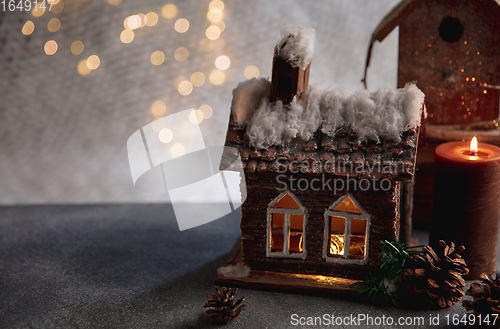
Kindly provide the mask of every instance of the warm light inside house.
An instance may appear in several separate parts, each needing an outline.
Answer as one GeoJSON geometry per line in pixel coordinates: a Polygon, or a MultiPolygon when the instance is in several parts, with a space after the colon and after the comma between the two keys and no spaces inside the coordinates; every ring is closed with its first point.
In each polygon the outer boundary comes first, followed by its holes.
{"type": "Polygon", "coordinates": [[[344,240],[345,228],[346,218],[337,216],[330,216],[330,230],[329,235],[330,239],[329,244],[330,246],[329,251],[329,255],[332,256],[344,255],[344,240]]]}
{"type": "Polygon", "coordinates": [[[290,255],[304,252],[303,251],[304,216],[304,214],[292,213],[301,207],[289,194],[285,194],[281,199],[276,202],[273,207],[282,209],[286,211],[274,212],[271,213],[271,252],[282,252],[287,253],[290,255]]]}
{"type": "Polygon", "coordinates": [[[304,215],[290,214],[289,227],[289,254],[297,253],[301,253],[303,250],[303,227],[304,215]]]}
{"type": "Polygon", "coordinates": [[[355,204],[351,199],[350,197],[346,197],[345,199],[334,208],[332,209],[335,211],[340,211],[344,212],[360,214],[362,213],[361,211],[355,204]]]}
{"type": "Polygon", "coordinates": [[[271,242],[271,252],[282,252],[284,247],[284,234],[285,218],[285,214],[277,213],[271,213],[272,219],[271,242]]]}
{"type": "Polygon", "coordinates": [[[351,221],[351,231],[349,249],[349,254],[350,258],[363,258],[365,255],[365,245],[366,219],[352,218],[351,221]]]}
{"type": "Polygon", "coordinates": [[[275,203],[274,207],[277,208],[283,208],[300,209],[300,207],[297,203],[289,194],[285,194],[279,201],[275,203]]]}

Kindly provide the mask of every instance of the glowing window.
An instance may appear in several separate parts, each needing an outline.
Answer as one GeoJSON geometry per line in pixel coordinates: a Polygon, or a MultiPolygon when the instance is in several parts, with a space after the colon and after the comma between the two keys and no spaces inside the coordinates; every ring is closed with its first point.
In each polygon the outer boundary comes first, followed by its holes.
{"type": "Polygon", "coordinates": [[[361,264],[366,264],[368,259],[369,231],[370,215],[364,211],[354,197],[348,193],[348,194],[338,199],[325,213],[325,221],[324,244],[323,256],[327,262],[361,264]]]}
{"type": "Polygon", "coordinates": [[[307,213],[305,209],[291,192],[287,191],[281,194],[269,204],[267,214],[267,246],[266,251],[267,257],[297,258],[306,259],[305,232],[307,217],[307,213]]]}

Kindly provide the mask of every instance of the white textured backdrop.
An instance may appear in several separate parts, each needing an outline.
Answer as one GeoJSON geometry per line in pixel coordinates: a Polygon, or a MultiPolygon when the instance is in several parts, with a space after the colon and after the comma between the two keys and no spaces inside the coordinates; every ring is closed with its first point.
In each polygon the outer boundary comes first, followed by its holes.
{"type": "MultiPolygon", "coordinates": [[[[367,48],[372,30],[398,0],[318,0],[314,1],[292,0],[226,0],[222,19],[227,27],[221,34],[226,43],[222,50],[204,52],[198,46],[210,24],[206,16],[210,0],[172,1],[147,0],[143,1],[125,0],[114,7],[105,0],[63,0],[64,8],[59,14],[47,13],[38,18],[21,11],[0,13],[0,204],[130,202],[166,201],[168,196],[141,193],[134,189],[128,165],[126,143],[130,134],[155,119],[150,109],[153,101],[162,100],[167,104],[167,114],[207,104],[213,108],[213,116],[200,124],[207,145],[219,145],[223,143],[233,89],[239,81],[245,80],[244,69],[250,65],[258,66],[261,77],[270,77],[273,49],[280,26],[287,21],[316,28],[315,56],[311,68],[310,83],[360,90],[367,48]],[[231,61],[224,84],[216,86],[207,81],[187,96],[180,95],[173,82],[180,76],[188,77],[197,70],[207,76],[215,68],[214,61],[219,55],[227,55],[231,61]],[[136,30],[134,42],[125,45],[120,40],[124,19],[129,15],[154,11],[160,14],[162,6],[170,2],[178,7],[177,17],[170,19],[160,17],[157,25],[136,30]],[[98,55],[101,61],[100,68],[82,77],[77,70],[78,63],[92,54],[98,55]],[[181,35],[173,29],[177,18],[186,18],[190,23],[190,29],[181,35]],[[150,56],[156,50],[162,51],[166,57],[162,66],[151,65],[150,56]],[[189,58],[183,62],[176,61],[173,55],[178,46],[189,49],[189,58]],[[60,48],[51,57],[44,53],[44,44],[49,40],[55,40],[60,48]],[[54,33],[47,31],[47,23],[52,16],[61,19],[61,28],[54,33]],[[70,44],[80,39],[86,47],[81,55],[71,55],[70,44]],[[24,36],[20,31],[27,20],[34,21],[35,29],[31,35],[24,36]]],[[[397,29],[384,42],[375,46],[368,83],[370,90],[396,86],[397,58],[397,29]]]]}

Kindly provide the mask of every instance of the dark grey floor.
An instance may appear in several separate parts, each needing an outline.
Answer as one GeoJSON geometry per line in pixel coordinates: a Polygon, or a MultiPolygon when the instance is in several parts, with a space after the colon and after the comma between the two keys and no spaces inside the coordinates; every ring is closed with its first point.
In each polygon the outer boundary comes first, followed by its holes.
{"type": "MultiPolygon", "coordinates": [[[[129,205],[26,206],[0,208],[0,328],[197,328],[212,327],[202,309],[207,293],[212,293],[216,269],[223,265],[239,234],[239,209],[224,218],[194,229],[179,232],[170,204],[129,205]]],[[[425,327],[429,327],[429,315],[440,317],[440,327],[447,327],[445,315],[466,314],[461,304],[441,311],[380,308],[369,304],[341,299],[249,290],[239,290],[238,295],[247,297],[247,308],[237,320],[229,324],[226,328],[280,328],[301,327],[291,325],[291,316],[322,316],[326,314],[347,317],[365,314],[373,317],[392,316],[396,322],[399,316],[409,317],[425,316],[425,327]]],[[[390,328],[412,327],[395,325],[390,328]]]]}

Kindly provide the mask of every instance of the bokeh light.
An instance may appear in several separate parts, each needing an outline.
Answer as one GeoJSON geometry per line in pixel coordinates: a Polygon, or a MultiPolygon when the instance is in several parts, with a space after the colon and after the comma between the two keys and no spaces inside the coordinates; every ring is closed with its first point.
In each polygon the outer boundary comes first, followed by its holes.
{"type": "Polygon", "coordinates": [[[186,96],[190,94],[193,90],[193,86],[190,81],[185,80],[181,82],[180,82],[178,86],[178,91],[181,95],[186,96]]]}
{"type": "Polygon", "coordinates": [[[162,9],[161,13],[163,17],[167,19],[171,19],[175,17],[177,14],[177,7],[173,4],[166,4],[162,9]]]}
{"type": "Polygon", "coordinates": [[[189,121],[194,124],[199,124],[203,121],[204,117],[202,112],[199,110],[194,110],[190,112],[189,117],[189,121]]]}
{"type": "Polygon", "coordinates": [[[146,25],[149,26],[153,26],[157,24],[158,20],[158,15],[154,12],[148,12],[146,15],[146,25]]]}
{"type": "Polygon", "coordinates": [[[165,129],[160,130],[159,134],[159,138],[162,143],[168,143],[172,140],[173,136],[173,134],[171,130],[167,128],[163,128],[165,129]]]}
{"type": "Polygon", "coordinates": [[[52,6],[51,10],[50,11],[51,13],[56,14],[60,13],[63,9],[64,8],[64,4],[62,0],[57,0],[52,6]]]}
{"type": "Polygon", "coordinates": [[[193,86],[198,87],[204,84],[205,81],[205,77],[203,73],[199,72],[196,72],[191,75],[190,82],[191,82],[193,86]]]}
{"type": "Polygon", "coordinates": [[[113,5],[117,5],[121,3],[123,1],[121,0],[108,0],[109,4],[113,5]]]}
{"type": "Polygon", "coordinates": [[[131,43],[134,39],[135,35],[133,31],[128,29],[121,31],[120,38],[121,42],[127,44],[131,43]]]}
{"type": "Polygon", "coordinates": [[[52,40],[50,40],[46,42],[44,46],[44,50],[47,55],[53,55],[57,52],[58,48],[56,41],[52,40]]]}
{"type": "Polygon", "coordinates": [[[188,31],[190,25],[188,20],[184,18],[181,18],[177,20],[174,25],[175,30],[179,33],[184,33],[187,31],[188,31]]]}
{"type": "Polygon", "coordinates": [[[84,45],[82,41],[78,40],[75,40],[71,45],[70,49],[72,54],[74,55],[78,55],[82,53],[84,49],[84,45]]]}
{"type": "Polygon", "coordinates": [[[247,79],[258,78],[260,73],[259,68],[253,65],[250,65],[245,68],[244,74],[247,79]]]}
{"type": "Polygon", "coordinates": [[[166,112],[167,108],[166,104],[162,101],[160,100],[156,100],[158,101],[153,102],[151,106],[151,111],[154,115],[158,116],[162,115],[166,112]]]}
{"type": "Polygon", "coordinates": [[[217,26],[220,30],[222,33],[225,29],[225,25],[224,21],[220,20],[214,22],[213,21],[211,25],[217,26]]]}
{"type": "Polygon", "coordinates": [[[49,0],[47,2],[49,3],[49,7],[50,9],[50,5],[56,5],[62,0],[49,0]]]}
{"type": "Polygon", "coordinates": [[[90,70],[94,70],[98,68],[100,65],[100,58],[96,55],[92,55],[88,57],[87,61],[87,65],[90,70]]]}
{"type": "Polygon", "coordinates": [[[145,26],[146,26],[146,24],[147,20],[146,15],[142,14],[144,13],[140,13],[136,15],[140,18],[140,23],[139,28],[141,28],[145,26]]]}
{"type": "Polygon", "coordinates": [[[174,57],[177,61],[181,62],[185,61],[188,57],[189,56],[189,52],[186,48],[182,47],[180,47],[176,49],[174,53],[174,57]]]}
{"type": "Polygon", "coordinates": [[[140,26],[141,28],[141,17],[138,15],[132,15],[125,18],[125,19],[123,24],[125,29],[129,29],[131,30],[138,29],[140,26]]]}
{"type": "Polygon", "coordinates": [[[155,120],[151,123],[153,131],[158,132],[159,132],[166,127],[166,123],[164,119],[162,118],[155,118],[155,120]]]}
{"type": "Polygon", "coordinates": [[[201,106],[200,106],[199,110],[201,111],[203,115],[203,119],[208,119],[212,116],[213,112],[212,108],[208,105],[206,104],[201,106]]]}
{"type": "Polygon", "coordinates": [[[218,13],[215,13],[209,10],[207,13],[207,19],[211,22],[213,22],[221,20],[223,16],[222,12],[218,13]]]}
{"type": "Polygon", "coordinates": [[[150,58],[152,64],[155,65],[160,65],[164,62],[165,58],[165,56],[163,52],[161,51],[156,51],[154,52],[153,52],[150,58]]]}
{"type": "Polygon", "coordinates": [[[205,33],[207,38],[211,40],[214,40],[220,37],[221,32],[220,28],[214,25],[211,25],[211,26],[207,28],[206,33],[205,33]]]}
{"type": "Polygon", "coordinates": [[[183,145],[179,143],[177,143],[172,146],[170,151],[172,156],[175,158],[183,156],[185,153],[185,149],[183,145]]]}
{"type": "Polygon", "coordinates": [[[209,78],[209,79],[212,84],[217,86],[223,84],[225,80],[225,75],[223,71],[219,70],[214,70],[210,73],[209,78]]]}
{"type": "Polygon", "coordinates": [[[165,55],[162,51],[158,50],[151,54],[151,64],[156,65],[162,65],[165,60],[165,55]]]}
{"type": "Polygon", "coordinates": [[[92,71],[88,68],[87,64],[87,60],[81,60],[78,65],[77,68],[78,73],[83,76],[87,75],[92,71]]]}
{"type": "Polygon", "coordinates": [[[229,68],[230,64],[230,60],[227,56],[223,55],[217,58],[215,62],[215,66],[220,70],[225,70],[229,68]]]}
{"type": "Polygon", "coordinates": [[[59,30],[61,25],[60,20],[57,18],[53,18],[48,22],[47,27],[48,31],[51,32],[55,32],[59,30]]]}
{"type": "Polygon", "coordinates": [[[209,9],[211,13],[217,14],[222,13],[222,12],[224,8],[224,3],[220,0],[213,0],[209,5],[209,9]]]}
{"type": "Polygon", "coordinates": [[[42,7],[44,6],[44,3],[42,2],[38,2],[36,6],[32,8],[32,15],[35,17],[39,17],[43,15],[45,11],[42,7]]]}
{"type": "Polygon", "coordinates": [[[184,76],[179,76],[174,79],[174,88],[177,89],[178,89],[179,84],[184,81],[187,80],[189,80],[184,76]]]}
{"type": "Polygon", "coordinates": [[[25,35],[31,35],[29,34],[33,33],[35,27],[33,22],[29,20],[23,25],[22,32],[25,35]]]}

